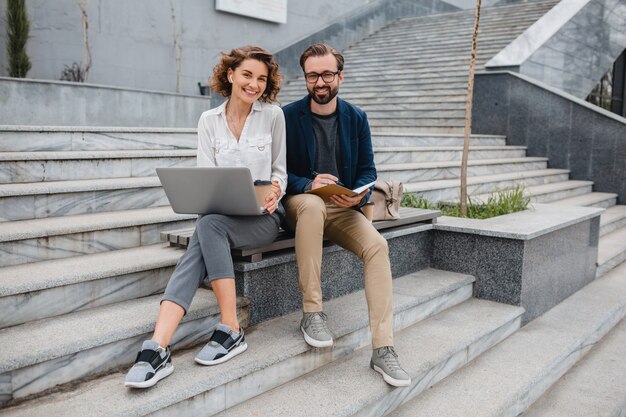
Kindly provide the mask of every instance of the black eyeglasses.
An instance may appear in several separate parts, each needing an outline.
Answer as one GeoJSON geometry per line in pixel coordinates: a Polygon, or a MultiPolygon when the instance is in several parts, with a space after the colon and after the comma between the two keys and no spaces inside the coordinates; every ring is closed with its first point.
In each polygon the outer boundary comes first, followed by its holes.
{"type": "Polygon", "coordinates": [[[333,82],[335,78],[341,71],[341,70],[335,71],[337,72],[326,71],[320,74],[315,72],[305,73],[305,78],[308,83],[316,83],[318,80],[320,76],[325,83],[329,83],[333,82]]]}

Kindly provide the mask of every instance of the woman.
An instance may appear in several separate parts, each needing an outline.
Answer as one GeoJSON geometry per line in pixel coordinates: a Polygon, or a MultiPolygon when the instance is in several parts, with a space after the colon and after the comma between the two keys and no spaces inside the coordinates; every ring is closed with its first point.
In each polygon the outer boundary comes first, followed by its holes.
{"type": "Polygon", "coordinates": [[[194,359],[202,365],[214,365],[226,361],[247,349],[243,331],[237,321],[235,282],[230,247],[267,244],[276,238],[284,210],[279,202],[286,188],[287,181],[285,151],[285,125],[282,110],[271,103],[276,101],[281,77],[277,63],[269,53],[259,47],[245,46],[222,54],[221,60],[213,70],[211,88],[229,99],[225,103],[202,114],[198,124],[198,166],[248,166],[254,179],[272,181],[272,187],[266,198],[266,216],[230,216],[211,214],[203,216],[198,220],[195,232],[184,255],[180,259],[166,289],[161,304],[154,332],[150,340],[144,341],[135,363],[126,376],[125,385],[129,387],[142,388],[150,387],[173,372],[170,354],[169,343],[180,321],[190,306],[193,296],[202,282],[209,282],[216,296],[221,315],[221,321],[207,343],[194,359]]]}

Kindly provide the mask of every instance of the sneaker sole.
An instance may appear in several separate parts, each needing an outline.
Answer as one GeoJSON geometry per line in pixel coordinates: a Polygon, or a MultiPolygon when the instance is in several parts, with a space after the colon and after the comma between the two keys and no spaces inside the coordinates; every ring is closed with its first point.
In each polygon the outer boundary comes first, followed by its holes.
{"type": "Polygon", "coordinates": [[[242,353],[247,350],[247,344],[248,343],[244,342],[224,356],[218,359],[208,361],[200,359],[196,357],[194,361],[199,364],[207,366],[220,364],[227,361],[232,358],[242,353]]]}
{"type": "Polygon", "coordinates": [[[125,387],[134,388],[148,388],[153,386],[161,380],[172,374],[174,370],[174,366],[170,362],[166,367],[159,371],[150,379],[146,381],[140,382],[125,382],[125,387]]]}
{"type": "Polygon", "coordinates": [[[397,387],[405,387],[410,385],[411,384],[411,380],[399,380],[392,377],[385,373],[383,369],[377,366],[378,365],[371,364],[372,369],[379,373],[383,376],[384,381],[388,383],[390,385],[397,387]]]}
{"type": "Polygon", "coordinates": [[[334,341],[332,339],[328,341],[320,341],[312,338],[307,334],[302,326],[300,327],[301,331],[307,344],[311,346],[320,348],[321,347],[329,347],[333,346],[334,341]]]}

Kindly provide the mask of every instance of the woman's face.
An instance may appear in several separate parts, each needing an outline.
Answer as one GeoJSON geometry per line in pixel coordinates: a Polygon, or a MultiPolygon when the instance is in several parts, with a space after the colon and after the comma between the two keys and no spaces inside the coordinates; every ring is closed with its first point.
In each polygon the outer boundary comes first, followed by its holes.
{"type": "Polygon", "coordinates": [[[228,69],[228,75],[229,81],[232,76],[232,87],[231,98],[239,99],[247,103],[251,104],[262,96],[266,89],[268,81],[268,68],[266,64],[260,61],[253,59],[246,59],[234,70],[228,69]]]}

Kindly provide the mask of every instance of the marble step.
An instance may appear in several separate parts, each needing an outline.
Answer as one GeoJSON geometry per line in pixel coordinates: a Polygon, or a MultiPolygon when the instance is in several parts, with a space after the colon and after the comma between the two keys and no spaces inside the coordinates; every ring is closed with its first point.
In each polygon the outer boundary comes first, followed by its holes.
{"type": "Polygon", "coordinates": [[[551,202],[556,205],[580,206],[607,208],[615,205],[618,195],[614,193],[609,193],[594,192],[586,194],[551,202]]]}
{"type": "MultiPolygon", "coordinates": [[[[589,181],[584,181],[566,180],[566,181],[530,186],[526,186],[524,190],[524,194],[531,197],[531,203],[548,203],[553,201],[589,193],[592,191],[593,182],[589,181]]],[[[489,199],[489,194],[481,194],[477,195],[471,195],[473,201],[477,203],[481,201],[485,202],[489,199]]]]}
{"type": "Polygon", "coordinates": [[[175,214],[170,207],[160,207],[39,219],[7,222],[0,223],[0,267],[57,259],[153,244],[160,242],[160,233],[168,230],[192,227],[195,223],[197,216],[175,214]]]}
{"type": "MultiPolygon", "coordinates": [[[[460,161],[445,161],[425,162],[394,164],[381,164],[377,166],[377,170],[379,177],[389,180],[399,181],[405,183],[410,183],[426,181],[460,178],[460,174],[461,162],[460,161]]],[[[498,174],[508,172],[516,172],[525,171],[542,170],[547,168],[547,158],[525,157],[523,158],[493,159],[481,159],[468,161],[468,176],[477,176],[498,174]]]]}
{"type": "Polygon", "coordinates": [[[423,111],[425,112],[443,110],[465,110],[465,104],[461,102],[454,102],[450,103],[446,102],[442,102],[438,103],[402,103],[386,104],[388,103],[380,104],[368,104],[361,106],[361,109],[367,112],[373,111],[392,110],[392,111],[399,110],[423,111]]]}
{"type": "Polygon", "coordinates": [[[557,417],[561,416],[576,417],[603,416],[619,417],[626,414],[626,362],[624,358],[624,346],[626,346],[626,320],[622,320],[590,350],[590,352],[575,365],[564,375],[540,398],[524,412],[524,417],[557,417]]]}
{"type": "Polygon", "coordinates": [[[279,417],[349,416],[358,415],[381,416],[391,411],[400,404],[434,385],[513,333],[520,327],[522,308],[473,299],[439,314],[423,322],[412,326],[395,335],[394,342],[401,363],[412,379],[411,387],[394,389],[383,381],[380,375],[369,368],[372,347],[366,347],[355,352],[339,363],[331,363],[294,381],[217,415],[221,417],[261,415],[279,417]]]}
{"type": "Polygon", "coordinates": [[[622,227],[612,232],[606,234],[601,237],[598,246],[598,258],[597,262],[598,266],[596,274],[596,277],[600,277],[604,275],[621,264],[626,265],[625,260],[626,262],[626,227],[622,227]]]}
{"type": "MultiPolygon", "coordinates": [[[[449,83],[433,82],[431,80],[423,81],[417,79],[414,83],[409,80],[400,80],[396,82],[389,81],[373,83],[368,83],[363,81],[343,82],[340,90],[342,95],[349,94],[357,94],[362,93],[377,94],[386,93],[390,91],[400,91],[409,90],[413,91],[448,90],[452,90],[467,89],[467,80],[460,79],[449,83]]],[[[305,90],[305,84],[303,81],[302,84],[298,83],[293,85],[289,88],[281,88],[281,94],[286,96],[299,95],[305,90]]]]}
{"type": "MultiPolygon", "coordinates": [[[[0,334],[0,345],[4,346],[0,353],[0,377],[5,382],[0,398],[4,400],[24,398],[65,383],[106,373],[114,368],[131,364],[134,360],[143,340],[149,338],[153,331],[160,304],[160,294],[42,320],[36,321],[5,329],[0,334]]],[[[197,293],[188,312],[184,317],[171,343],[175,350],[205,342],[219,320],[219,311],[213,291],[201,288],[197,293]]],[[[237,302],[238,317],[246,325],[248,315],[246,299],[240,298],[237,302]]],[[[121,379],[118,384],[123,388],[121,379]]]]}
{"type": "Polygon", "coordinates": [[[418,134],[463,134],[464,130],[464,127],[442,126],[434,126],[430,125],[418,126],[397,126],[391,127],[388,125],[372,126],[370,125],[372,135],[373,134],[381,132],[403,133],[418,134]]]}
{"type": "MultiPolygon", "coordinates": [[[[446,34],[448,28],[457,28],[462,25],[467,25],[471,28],[474,22],[474,9],[455,12],[448,12],[423,16],[410,17],[398,20],[375,34],[366,39],[382,36],[382,33],[387,32],[398,35],[415,30],[422,30],[425,32],[435,32],[440,30],[446,34]]],[[[484,27],[494,26],[499,24],[504,25],[511,24],[510,20],[519,21],[527,20],[532,23],[544,14],[555,5],[559,1],[553,1],[540,4],[529,4],[509,6],[487,7],[481,9],[481,26],[484,27]]]]}
{"type": "Polygon", "coordinates": [[[479,357],[472,363],[389,415],[394,417],[449,416],[519,416],[568,370],[576,363],[626,315],[626,263],[601,278],[592,282],[541,316],[530,322],[507,339],[479,357]]]}
{"type": "Polygon", "coordinates": [[[355,82],[385,82],[391,80],[413,80],[417,81],[441,78],[452,77],[458,78],[463,77],[467,80],[467,70],[464,68],[447,68],[447,69],[435,67],[436,68],[426,68],[418,71],[404,72],[396,72],[388,75],[387,71],[382,72],[375,76],[368,75],[364,76],[359,76],[351,72],[345,72],[344,82],[348,84],[355,82]]]}
{"type": "MultiPolygon", "coordinates": [[[[413,41],[423,39],[423,45],[444,43],[446,41],[454,45],[462,44],[462,38],[469,39],[471,44],[474,24],[473,17],[468,22],[456,21],[446,23],[433,16],[432,20],[434,24],[438,24],[436,28],[430,27],[421,22],[416,25],[400,20],[398,26],[389,26],[360,42],[348,50],[353,54],[375,52],[377,47],[383,47],[386,43],[390,45],[398,45],[400,40],[413,41]]],[[[495,22],[489,22],[481,21],[479,28],[479,46],[482,39],[485,45],[491,41],[512,40],[535,22],[542,15],[529,16],[524,19],[516,19],[513,15],[495,22]]]]}
{"type": "Polygon", "coordinates": [[[600,236],[602,236],[622,228],[626,227],[626,205],[613,205],[615,206],[608,207],[601,217],[600,228],[600,236]]]}
{"type": "Polygon", "coordinates": [[[0,311],[4,312],[0,318],[0,329],[28,322],[161,293],[164,289],[175,266],[183,251],[163,244],[155,244],[136,248],[126,249],[0,268],[0,311]]]}
{"type": "MultiPolygon", "coordinates": [[[[87,384],[83,384],[68,392],[43,397],[4,411],[4,416],[27,416],[31,417],[55,415],[81,416],[142,415],[211,415],[285,383],[325,364],[345,357],[349,353],[368,344],[370,340],[364,291],[362,290],[324,303],[324,308],[335,337],[335,347],[331,349],[313,349],[305,343],[299,330],[300,312],[296,312],[255,325],[247,330],[246,339],[249,347],[246,353],[217,367],[202,367],[194,363],[195,350],[178,354],[174,352],[173,361],[176,371],[155,388],[137,393],[123,387],[124,372],[120,372],[87,384]],[[94,401],[99,407],[93,407],[94,401]]],[[[473,277],[429,269],[394,279],[394,329],[399,330],[471,298],[473,277]]]]}
{"type": "Polygon", "coordinates": [[[370,97],[364,97],[354,98],[347,94],[344,99],[359,107],[368,104],[385,104],[401,102],[404,103],[427,103],[436,101],[450,103],[459,103],[465,102],[466,94],[444,95],[416,94],[416,92],[410,92],[406,91],[401,95],[398,93],[386,96],[378,95],[374,95],[370,97]]]}
{"type": "Polygon", "coordinates": [[[386,119],[406,121],[425,119],[454,119],[465,118],[466,112],[464,108],[457,108],[459,109],[441,110],[403,110],[399,109],[391,110],[368,110],[367,113],[368,119],[379,119],[383,120],[386,119]]]}
{"type": "Polygon", "coordinates": [[[120,151],[90,151],[0,152],[0,183],[24,183],[46,181],[57,181],[131,177],[142,177],[155,175],[155,168],[160,167],[185,166],[195,166],[196,149],[181,149],[179,150],[142,150],[120,151]]]}
{"type": "MultiPolygon", "coordinates": [[[[399,53],[391,69],[395,71],[409,71],[419,69],[435,67],[451,67],[469,65],[469,60],[471,49],[468,48],[467,52],[463,53],[453,53],[447,54],[443,53],[432,57],[423,58],[419,56],[404,56],[399,53]]],[[[385,58],[387,59],[373,60],[363,64],[346,61],[345,67],[345,71],[350,73],[359,74],[363,71],[377,71],[382,72],[390,69],[389,62],[394,60],[394,58],[385,58]]],[[[479,51],[475,62],[483,64],[492,57],[497,54],[497,51],[483,53],[479,51]]],[[[471,42],[471,35],[468,40],[471,42]]]]}
{"type": "Polygon", "coordinates": [[[0,222],[54,217],[146,208],[170,205],[157,176],[153,177],[119,178],[69,181],[57,181],[34,183],[0,184],[0,222]]]}
{"type": "Polygon", "coordinates": [[[464,131],[464,122],[462,118],[454,119],[414,119],[410,120],[402,119],[384,119],[374,118],[369,120],[371,131],[380,131],[382,130],[396,132],[411,132],[418,131],[432,132],[436,133],[441,131],[451,133],[457,132],[460,133],[464,131]],[[437,131],[433,129],[438,128],[437,131]]]}
{"type": "MultiPolygon", "coordinates": [[[[463,134],[444,134],[422,133],[398,133],[381,131],[381,132],[372,133],[372,142],[374,147],[407,147],[430,146],[454,146],[458,147],[463,146],[464,140],[463,134]]],[[[499,146],[501,147],[506,145],[506,137],[497,135],[478,135],[474,134],[470,136],[470,146],[499,146]]]]}
{"type": "MultiPolygon", "coordinates": [[[[374,156],[376,164],[390,164],[420,162],[449,161],[461,160],[462,154],[462,147],[456,147],[452,146],[430,147],[423,146],[411,147],[374,147],[374,156]]],[[[519,158],[525,157],[526,153],[526,147],[520,146],[505,146],[501,147],[485,146],[470,146],[469,152],[468,156],[469,160],[490,159],[519,158]]]]}
{"type": "MultiPolygon", "coordinates": [[[[524,171],[512,172],[503,174],[468,177],[468,193],[472,196],[495,192],[499,190],[505,190],[514,189],[519,185],[529,187],[544,184],[557,183],[567,181],[569,177],[569,170],[546,169],[544,170],[524,171]]],[[[449,180],[441,180],[404,184],[404,191],[424,197],[430,202],[443,201],[451,201],[459,198],[460,179],[456,178],[449,180]]]]}
{"type": "Polygon", "coordinates": [[[0,152],[62,151],[103,150],[193,149],[197,148],[197,130],[193,128],[153,128],[57,126],[0,126],[0,152]]]}
{"type": "MultiPolygon", "coordinates": [[[[420,34],[416,33],[411,37],[403,38],[395,38],[391,41],[387,42],[384,48],[377,51],[375,47],[363,52],[364,55],[353,55],[346,56],[346,69],[350,70],[364,66],[382,67],[384,62],[392,60],[397,60],[393,67],[402,68],[412,63],[412,59],[416,59],[421,63],[437,62],[444,57],[456,57],[465,56],[469,58],[471,51],[471,45],[472,33],[469,34],[469,41],[461,39],[452,44],[446,45],[435,38],[427,49],[422,42],[428,42],[428,39],[420,39],[420,34]],[[371,57],[371,60],[364,59],[363,56],[371,57]],[[406,49],[401,48],[406,44],[406,49]]],[[[477,58],[482,60],[486,57],[497,55],[511,40],[496,37],[481,39],[479,33],[479,41],[483,41],[480,48],[477,52],[477,58]]],[[[383,45],[385,41],[378,44],[383,45]]],[[[425,38],[430,37],[426,34],[425,38]]]]}

